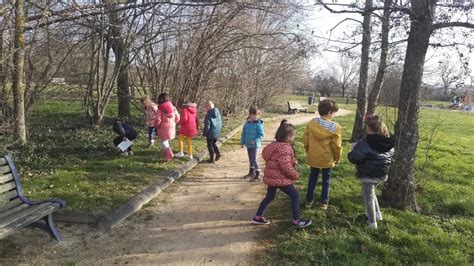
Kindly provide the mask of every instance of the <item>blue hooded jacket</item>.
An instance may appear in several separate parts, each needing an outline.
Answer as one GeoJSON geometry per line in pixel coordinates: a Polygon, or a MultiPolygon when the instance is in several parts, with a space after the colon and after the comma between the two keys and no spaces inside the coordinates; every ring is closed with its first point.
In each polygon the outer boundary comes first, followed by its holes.
{"type": "Polygon", "coordinates": [[[264,135],[264,125],[262,120],[257,120],[252,122],[248,120],[247,121],[244,125],[242,132],[241,139],[240,143],[248,148],[260,148],[261,146],[261,140],[263,139],[264,135]]]}
{"type": "Polygon", "coordinates": [[[208,110],[207,114],[206,114],[204,123],[203,136],[204,136],[210,139],[219,139],[221,135],[222,123],[222,119],[219,111],[217,108],[213,108],[209,110],[208,110]]]}

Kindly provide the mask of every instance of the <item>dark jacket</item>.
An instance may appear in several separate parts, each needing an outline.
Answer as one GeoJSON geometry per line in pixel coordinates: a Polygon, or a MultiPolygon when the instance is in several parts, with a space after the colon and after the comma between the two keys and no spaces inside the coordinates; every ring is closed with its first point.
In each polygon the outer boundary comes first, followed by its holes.
{"type": "Polygon", "coordinates": [[[135,129],[129,126],[124,122],[119,120],[116,120],[113,125],[113,130],[121,137],[125,137],[130,140],[136,139],[138,134],[137,131],[135,129]]]}
{"type": "Polygon", "coordinates": [[[221,135],[222,123],[222,119],[219,111],[217,108],[213,108],[207,111],[204,123],[203,135],[208,138],[211,139],[219,139],[221,135]]]}
{"type": "Polygon", "coordinates": [[[348,158],[351,163],[356,164],[357,174],[356,172],[357,177],[362,178],[380,179],[381,181],[388,174],[394,152],[394,137],[389,138],[381,135],[369,134],[367,137],[359,141],[348,155],[348,158]]]}

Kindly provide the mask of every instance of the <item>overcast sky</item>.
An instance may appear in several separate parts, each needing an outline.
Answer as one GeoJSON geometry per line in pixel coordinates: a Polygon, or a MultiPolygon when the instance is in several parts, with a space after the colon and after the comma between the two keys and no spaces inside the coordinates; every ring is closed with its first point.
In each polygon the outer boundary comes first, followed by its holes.
{"type": "MultiPolygon", "coordinates": [[[[324,51],[325,48],[338,43],[332,42],[326,42],[323,38],[329,38],[336,40],[344,38],[344,32],[348,33],[357,26],[357,22],[351,21],[346,21],[331,32],[330,30],[341,21],[348,17],[350,17],[362,21],[362,16],[355,14],[334,14],[320,8],[315,8],[305,20],[304,25],[309,30],[314,32],[315,40],[319,43],[320,54],[315,56],[311,61],[311,66],[313,71],[327,70],[337,64],[338,58],[338,54],[333,52],[324,51]]],[[[438,78],[436,74],[431,74],[437,71],[438,62],[447,56],[450,57],[453,63],[459,63],[458,54],[451,48],[439,48],[435,50],[430,48],[426,57],[425,71],[428,74],[425,74],[424,81],[435,86],[438,82],[438,78]]],[[[465,55],[469,57],[469,63],[471,72],[470,76],[474,76],[474,54],[470,54],[466,53],[465,55]]],[[[466,77],[465,84],[470,86],[470,77],[466,77]]],[[[353,50],[360,53],[360,45],[353,50]]],[[[403,48],[403,55],[405,51],[403,48]]]]}

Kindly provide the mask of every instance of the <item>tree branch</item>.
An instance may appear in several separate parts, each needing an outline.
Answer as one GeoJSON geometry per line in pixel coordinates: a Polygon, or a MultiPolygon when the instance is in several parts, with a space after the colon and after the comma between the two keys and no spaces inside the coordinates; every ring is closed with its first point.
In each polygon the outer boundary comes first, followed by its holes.
{"type": "Polygon", "coordinates": [[[433,31],[444,28],[455,27],[461,27],[474,29],[474,23],[464,22],[441,22],[433,25],[432,30],[433,28],[433,31]]]}

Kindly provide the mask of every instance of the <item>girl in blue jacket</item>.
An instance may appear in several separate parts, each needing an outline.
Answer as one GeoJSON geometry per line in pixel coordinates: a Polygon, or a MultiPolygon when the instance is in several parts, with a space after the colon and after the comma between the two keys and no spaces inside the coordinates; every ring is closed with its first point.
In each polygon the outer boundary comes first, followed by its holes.
{"type": "Polygon", "coordinates": [[[260,111],[257,107],[251,107],[249,110],[249,116],[243,128],[240,142],[243,149],[244,145],[247,149],[250,167],[249,168],[249,173],[243,178],[250,178],[250,181],[259,181],[260,171],[257,158],[258,150],[261,146],[261,141],[264,136],[264,126],[263,121],[259,119],[260,111]]]}

